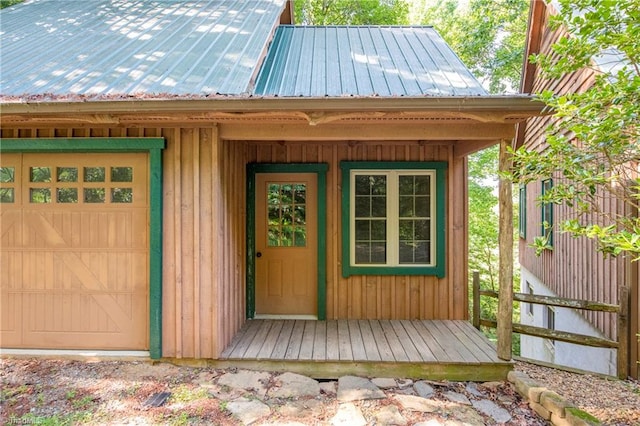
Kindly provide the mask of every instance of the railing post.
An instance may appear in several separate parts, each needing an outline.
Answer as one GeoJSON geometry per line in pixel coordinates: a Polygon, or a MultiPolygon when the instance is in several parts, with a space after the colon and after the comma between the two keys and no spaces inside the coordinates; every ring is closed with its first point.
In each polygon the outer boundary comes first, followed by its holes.
{"type": "Polygon", "coordinates": [[[473,271],[473,279],[472,283],[473,299],[472,323],[475,328],[479,330],[480,328],[480,315],[481,311],[480,306],[480,276],[478,271],[473,271]]]}
{"type": "Polygon", "coordinates": [[[617,351],[617,370],[618,378],[625,379],[629,376],[629,301],[629,288],[623,285],[619,291],[619,311],[617,317],[618,348],[617,351]]]}

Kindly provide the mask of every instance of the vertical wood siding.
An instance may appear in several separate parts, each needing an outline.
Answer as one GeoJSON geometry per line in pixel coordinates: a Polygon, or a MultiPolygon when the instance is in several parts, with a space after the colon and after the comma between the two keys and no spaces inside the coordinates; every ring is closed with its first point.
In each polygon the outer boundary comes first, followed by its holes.
{"type": "Polygon", "coordinates": [[[249,142],[247,161],[261,163],[292,162],[329,163],[327,179],[327,319],[464,319],[467,314],[467,279],[466,254],[466,201],[465,160],[453,158],[453,150],[450,146],[417,142],[395,143],[350,142],[304,143],[288,142],[249,142]],[[341,176],[339,164],[341,160],[360,161],[445,161],[449,163],[447,188],[447,255],[447,275],[441,279],[430,276],[354,276],[343,278],[341,272],[341,209],[340,200],[341,176]]]}
{"type": "MultiPolygon", "coordinates": [[[[594,242],[583,238],[575,239],[565,234],[554,233],[553,250],[544,252],[541,256],[536,256],[534,250],[529,246],[535,237],[541,235],[541,208],[536,200],[541,195],[541,182],[535,182],[527,185],[527,239],[519,239],[520,264],[535,275],[559,296],[564,297],[612,303],[618,303],[618,287],[624,284],[631,285],[628,279],[630,263],[621,256],[619,258],[605,257],[597,251],[594,242]]],[[[559,94],[586,90],[593,82],[593,71],[584,69],[555,80],[549,80],[542,77],[537,68],[534,79],[532,93],[539,93],[544,90],[551,90],[559,94]]],[[[540,151],[545,147],[545,130],[554,123],[553,116],[531,118],[526,123],[525,141],[526,149],[540,151]]],[[[608,337],[616,340],[616,315],[602,312],[583,312],[584,316],[608,337]]],[[[551,30],[547,24],[549,16],[547,11],[542,31],[541,52],[547,53],[554,42],[564,35],[563,29],[551,30]]],[[[562,221],[575,216],[575,210],[565,205],[554,205],[553,218],[557,227],[562,221]]],[[[621,208],[614,199],[603,199],[602,208],[603,213],[620,211],[621,208]]],[[[559,176],[554,176],[556,182],[559,176]]]]}
{"type": "Polygon", "coordinates": [[[251,162],[316,162],[329,164],[327,182],[327,319],[463,319],[467,317],[466,207],[466,158],[453,156],[453,147],[445,143],[409,142],[251,142],[220,140],[216,126],[198,128],[112,128],[2,129],[1,137],[165,137],[166,143],[163,158],[163,309],[162,354],[166,357],[189,358],[217,358],[245,321],[246,185],[246,163],[251,162]],[[340,164],[342,160],[367,161],[448,161],[446,189],[446,250],[447,274],[441,279],[429,276],[355,276],[345,279],[341,273],[340,164]]]}

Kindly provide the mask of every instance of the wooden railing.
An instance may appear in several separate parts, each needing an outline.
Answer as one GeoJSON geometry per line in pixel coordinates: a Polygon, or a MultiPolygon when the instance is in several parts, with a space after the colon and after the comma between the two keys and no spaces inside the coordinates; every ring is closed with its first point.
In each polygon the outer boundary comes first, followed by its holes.
{"type": "MultiPolygon", "coordinates": [[[[620,305],[616,305],[592,301],[517,293],[513,293],[513,301],[590,311],[609,312],[617,314],[617,330],[618,340],[616,341],[604,338],[526,325],[518,323],[512,323],[512,333],[516,333],[593,347],[610,348],[617,349],[617,367],[618,377],[625,379],[628,375],[628,359],[629,328],[628,317],[629,295],[628,288],[622,287],[620,291],[620,305]]],[[[481,318],[480,307],[480,297],[483,296],[498,299],[498,292],[490,290],[481,290],[479,272],[473,272],[473,303],[472,324],[478,329],[483,326],[491,328],[497,328],[497,321],[484,318],[481,318]]]]}

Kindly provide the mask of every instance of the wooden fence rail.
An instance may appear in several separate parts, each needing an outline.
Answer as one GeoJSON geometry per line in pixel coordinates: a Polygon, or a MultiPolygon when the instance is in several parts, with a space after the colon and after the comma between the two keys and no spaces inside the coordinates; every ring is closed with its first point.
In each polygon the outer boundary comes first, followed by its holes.
{"type": "MultiPolygon", "coordinates": [[[[629,295],[627,287],[623,287],[620,292],[620,305],[616,305],[599,302],[519,293],[513,293],[513,301],[592,311],[610,312],[617,314],[618,324],[618,341],[592,336],[525,325],[518,323],[512,323],[512,333],[516,333],[593,347],[610,348],[617,349],[617,363],[618,377],[625,379],[628,375],[628,346],[629,338],[628,309],[629,295]]],[[[499,299],[499,292],[480,289],[480,280],[478,272],[473,272],[473,301],[472,324],[478,329],[482,326],[493,328],[497,328],[497,321],[492,320],[481,317],[480,308],[480,297],[484,296],[499,299]]]]}

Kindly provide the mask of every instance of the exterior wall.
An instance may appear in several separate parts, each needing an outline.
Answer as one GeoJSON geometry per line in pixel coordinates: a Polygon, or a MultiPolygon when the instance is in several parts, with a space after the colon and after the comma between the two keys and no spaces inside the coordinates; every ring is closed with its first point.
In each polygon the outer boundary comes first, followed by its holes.
{"type": "Polygon", "coordinates": [[[176,128],[144,127],[127,128],[119,127],[23,129],[2,129],[0,135],[7,138],[68,137],[165,137],[166,145],[163,155],[163,235],[162,356],[181,358],[217,358],[245,321],[246,183],[246,164],[250,162],[322,162],[330,164],[327,179],[327,318],[463,319],[467,317],[466,158],[454,155],[454,146],[446,142],[413,141],[373,142],[334,141],[320,142],[260,142],[224,140],[219,137],[218,128],[213,122],[205,126],[176,128]],[[340,160],[395,161],[444,161],[448,163],[446,189],[446,275],[440,279],[428,276],[353,276],[345,280],[341,275],[340,170],[340,160]]]}
{"type": "Polygon", "coordinates": [[[463,319],[467,317],[466,204],[466,164],[463,158],[454,158],[452,146],[442,144],[431,144],[415,141],[411,142],[327,142],[323,143],[293,142],[248,142],[248,161],[265,163],[282,162],[324,162],[329,164],[327,184],[327,319],[334,319],[463,319]],[[447,161],[449,165],[447,173],[447,212],[446,255],[447,269],[445,277],[441,279],[430,276],[354,276],[344,279],[341,273],[341,206],[340,200],[341,176],[339,164],[341,160],[366,161],[447,161]]]}
{"type": "MultiPolygon", "coordinates": [[[[574,368],[615,376],[617,372],[616,364],[617,360],[616,351],[612,349],[583,346],[558,341],[552,344],[546,339],[521,334],[521,353],[523,357],[574,368]]],[[[595,328],[574,310],[565,308],[555,307],[555,329],[561,331],[569,331],[589,336],[604,337],[602,333],[595,328]]],[[[533,316],[529,311],[529,304],[521,303],[521,324],[539,327],[546,327],[544,310],[546,306],[533,304],[533,316]]],[[[521,288],[525,290],[531,289],[534,294],[557,297],[555,293],[538,280],[536,276],[523,268],[521,272],[521,288]]]]}
{"type": "MultiPolygon", "coordinates": [[[[527,184],[527,205],[526,238],[520,238],[519,249],[520,261],[524,275],[525,271],[540,284],[536,288],[546,288],[555,295],[562,297],[596,301],[614,304],[619,304],[619,288],[625,285],[630,287],[632,297],[637,298],[637,274],[633,271],[629,260],[621,256],[617,258],[603,256],[592,241],[582,238],[578,239],[556,232],[553,237],[553,250],[547,250],[538,257],[530,246],[536,236],[542,235],[541,209],[536,200],[541,192],[541,181],[527,184]]],[[[525,70],[524,92],[539,93],[545,90],[551,90],[558,94],[585,90],[591,85],[594,76],[592,70],[584,69],[557,80],[550,80],[542,78],[536,65],[528,64],[525,70]]],[[[563,29],[550,30],[547,24],[551,7],[544,2],[532,1],[532,17],[538,17],[539,22],[530,23],[529,45],[527,54],[549,52],[552,44],[564,35],[563,29]]],[[[545,149],[545,129],[553,124],[553,116],[534,117],[527,121],[522,140],[527,149],[540,151],[545,149]]],[[[599,312],[581,311],[580,316],[595,328],[603,336],[614,340],[618,339],[616,315],[599,312]]],[[[631,302],[631,359],[629,364],[633,375],[637,375],[638,343],[634,337],[638,330],[638,304],[631,302]]],[[[553,218],[556,225],[569,218],[576,216],[570,207],[553,205],[553,218]]],[[[605,199],[600,207],[604,213],[620,211],[621,207],[614,199],[605,199]]],[[[568,329],[570,321],[562,328],[579,333],[581,328],[578,324],[572,329],[568,329]]],[[[527,350],[528,338],[523,337],[523,351],[527,350]]]]}

